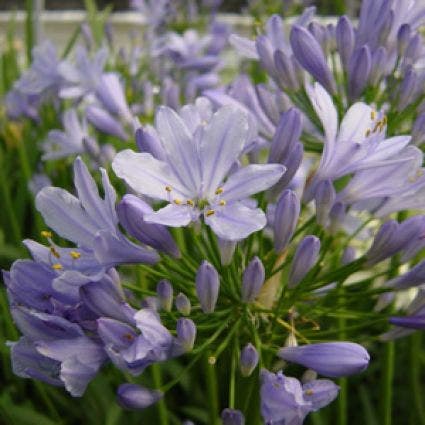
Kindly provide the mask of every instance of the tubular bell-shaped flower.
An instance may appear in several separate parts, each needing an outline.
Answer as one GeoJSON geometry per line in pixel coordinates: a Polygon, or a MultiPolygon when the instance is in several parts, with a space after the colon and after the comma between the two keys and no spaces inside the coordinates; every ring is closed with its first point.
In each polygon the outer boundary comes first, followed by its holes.
{"type": "Polygon", "coordinates": [[[280,164],[253,164],[239,169],[228,177],[232,167],[241,155],[248,136],[248,121],[245,113],[238,108],[227,106],[215,113],[205,128],[201,124],[193,134],[183,120],[171,109],[167,107],[160,108],[156,117],[156,126],[166,157],[164,161],[158,160],[148,153],[136,153],[130,150],[125,150],[117,154],[112,165],[115,173],[125,181],[135,191],[153,198],[170,202],[164,208],[143,217],[145,221],[176,227],[185,226],[203,216],[206,222],[220,238],[227,240],[239,240],[264,227],[267,222],[263,211],[245,206],[241,201],[253,194],[267,189],[277,182],[286,169],[280,164]]]}

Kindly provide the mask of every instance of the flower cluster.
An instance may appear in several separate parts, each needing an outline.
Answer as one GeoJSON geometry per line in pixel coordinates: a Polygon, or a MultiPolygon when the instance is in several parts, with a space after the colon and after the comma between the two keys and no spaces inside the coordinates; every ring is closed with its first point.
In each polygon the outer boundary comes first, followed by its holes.
{"type": "Polygon", "coordinates": [[[113,40],[100,46],[86,26],[86,46],[75,46],[73,58],[60,56],[48,40],[33,50],[33,63],[14,84],[5,99],[8,115],[15,120],[30,120],[45,128],[40,157],[46,163],[73,156],[73,189],[35,184],[35,205],[49,230],[39,228],[44,243],[29,239],[23,241],[32,258],[16,260],[3,275],[13,319],[22,336],[9,344],[15,375],[64,387],[72,396],[81,397],[92,380],[108,362],[121,372],[121,383],[116,390],[118,404],[127,409],[142,409],[164,401],[185,376],[197,377],[204,368],[212,404],[210,423],[233,425],[255,422],[260,413],[266,425],[301,425],[309,414],[325,407],[338,397],[340,388],[333,380],[365,371],[375,348],[371,336],[386,342],[425,327],[425,263],[422,252],[425,245],[425,180],[422,147],[425,137],[424,43],[419,30],[425,19],[425,8],[421,1],[399,2],[363,0],[357,25],[345,16],[326,26],[314,19],[315,8],[307,8],[291,26],[278,15],[270,16],[255,41],[232,33],[214,14],[219,2],[203,2],[212,15],[205,34],[191,28],[180,31],[171,26],[181,10],[169,1],[133,1],[133,6],[149,15],[143,43],[114,55],[113,40]],[[179,373],[164,383],[145,380],[145,369],[158,371],[164,362],[179,362],[179,373]],[[225,85],[222,70],[233,67],[223,59],[230,48],[246,57],[237,65],[252,72],[239,74],[225,85]],[[219,387],[226,393],[227,403],[217,400],[216,377],[225,378],[219,387]],[[412,295],[399,311],[400,292],[412,295]]]}

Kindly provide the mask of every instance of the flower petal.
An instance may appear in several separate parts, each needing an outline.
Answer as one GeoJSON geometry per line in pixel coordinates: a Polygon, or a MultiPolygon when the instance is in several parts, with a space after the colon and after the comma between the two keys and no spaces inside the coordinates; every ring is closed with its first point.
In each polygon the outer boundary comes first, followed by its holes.
{"type": "Polygon", "coordinates": [[[212,215],[205,217],[205,222],[210,226],[211,226],[216,235],[225,240],[240,240],[245,238],[252,233],[262,229],[266,224],[266,219],[265,215],[261,209],[252,209],[245,206],[239,202],[235,202],[219,209],[212,215]]]}
{"type": "Polygon", "coordinates": [[[240,169],[230,176],[223,186],[223,193],[222,198],[229,202],[243,199],[251,195],[262,191],[274,185],[278,181],[285,171],[285,167],[279,164],[252,164],[240,169]]]}
{"type": "Polygon", "coordinates": [[[187,190],[177,179],[174,175],[170,167],[167,163],[155,159],[151,154],[145,153],[137,153],[128,149],[118,153],[115,157],[112,163],[112,167],[116,175],[125,180],[128,185],[136,192],[158,199],[169,200],[170,194],[176,194],[181,197],[185,198],[189,197],[187,190]],[[171,193],[166,190],[167,186],[171,188],[171,193]]]}
{"type": "Polygon", "coordinates": [[[170,166],[183,185],[193,192],[197,192],[201,182],[201,172],[197,147],[195,143],[195,139],[192,135],[182,119],[170,108],[163,106],[159,110],[156,116],[156,127],[164,148],[166,152],[170,166]]]}
{"type": "Polygon", "coordinates": [[[200,144],[200,151],[202,174],[202,194],[207,197],[213,196],[214,193],[218,186],[223,180],[232,165],[238,158],[245,144],[248,134],[249,127],[247,115],[239,108],[232,106],[224,106],[217,111],[213,116],[209,124],[206,128],[200,144]]]}
{"type": "Polygon", "coordinates": [[[149,222],[154,223],[175,227],[187,226],[192,220],[192,216],[191,212],[194,208],[187,206],[182,206],[170,204],[165,207],[155,212],[149,213],[144,216],[144,220],[149,223],[149,222]]]}

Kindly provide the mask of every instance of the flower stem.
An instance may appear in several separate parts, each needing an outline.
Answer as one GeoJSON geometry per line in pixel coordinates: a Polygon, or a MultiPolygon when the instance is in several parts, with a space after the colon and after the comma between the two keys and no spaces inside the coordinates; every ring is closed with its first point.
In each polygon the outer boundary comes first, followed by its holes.
{"type": "Polygon", "coordinates": [[[386,343],[384,355],[384,360],[383,365],[384,373],[382,385],[382,402],[381,409],[382,425],[391,425],[392,421],[392,412],[393,384],[394,372],[395,350],[395,345],[394,341],[389,341],[391,342],[386,343]]]}
{"type": "Polygon", "coordinates": [[[205,355],[204,363],[205,365],[205,375],[207,387],[207,396],[209,412],[210,419],[209,423],[212,425],[218,425],[218,419],[217,415],[219,408],[218,404],[217,387],[217,381],[216,374],[215,365],[210,363],[210,356],[208,352],[205,355]]]}
{"type": "MultiPolygon", "coordinates": [[[[158,414],[159,418],[159,424],[162,425],[168,425],[168,415],[167,410],[164,399],[162,397],[157,403],[158,414]]],[[[153,364],[152,367],[152,375],[155,387],[156,388],[160,388],[161,386],[161,373],[159,364],[153,364]]]]}
{"type": "Polygon", "coordinates": [[[417,332],[410,336],[410,342],[409,346],[410,352],[410,369],[409,374],[410,386],[415,407],[413,421],[410,423],[425,425],[425,410],[422,397],[421,378],[421,367],[419,354],[421,351],[422,336],[420,332],[417,332]]]}

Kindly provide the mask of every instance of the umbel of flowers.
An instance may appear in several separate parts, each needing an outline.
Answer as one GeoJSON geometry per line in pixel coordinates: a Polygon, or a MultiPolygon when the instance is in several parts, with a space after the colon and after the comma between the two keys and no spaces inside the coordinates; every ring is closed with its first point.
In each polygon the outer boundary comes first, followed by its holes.
{"type": "Polygon", "coordinates": [[[6,101],[10,116],[41,120],[46,103],[63,110],[61,130],[50,129],[42,146],[44,161],[78,154],[73,163],[73,189],[46,186],[37,192],[34,202],[46,225],[38,240],[24,240],[32,259],[19,259],[3,274],[13,320],[23,336],[9,343],[14,374],[65,388],[73,397],[81,397],[92,380],[108,363],[122,372],[122,383],[116,390],[118,404],[127,409],[142,409],[159,402],[188,375],[195,376],[200,367],[226,380],[220,383],[226,399],[211,416],[211,424],[220,418],[225,425],[258,423],[259,416],[269,425],[301,425],[307,416],[336,400],[340,387],[332,380],[362,372],[369,366],[368,336],[388,340],[424,328],[424,295],[420,289],[408,309],[389,318],[390,306],[400,291],[421,287],[425,278],[423,255],[425,227],[425,182],[421,146],[424,136],[423,43],[417,31],[425,16],[425,6],[412,0],[406,13],[397,2],[364,1],[357,27],[345,16],[327,27],[313,21],[314,9],[307,9],[286,34],[283,20],[276,15],[267,20],[263,33],[253,41],[232,34],[230,43],[251,60],[257,60],[266,83],[257,85],[245,74],[226,86],[219,84],[220,55],[229,31],[214,21],[205,40],[190,29],[182,35],[163,29],[170,2],[136,2],[152,12],[145,52],[134,51],[124,60],[126,75],[104,70],[108,51],[77,47],[74,61],[59,59],[52,44],[46,43],[34,49],[32,65],[15,84],[6,101]],[[144,385],[144,371],[169,361],[181,363],[182,374],[153,388],[144,385]],[[126,88],[130,87],[140,91],[144,86],[143,99],[126,88]],[[397,274],[400,264],[406,272],[397,274]],[[98,143],[105,136],[109,143],[98,143]]]}

